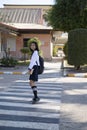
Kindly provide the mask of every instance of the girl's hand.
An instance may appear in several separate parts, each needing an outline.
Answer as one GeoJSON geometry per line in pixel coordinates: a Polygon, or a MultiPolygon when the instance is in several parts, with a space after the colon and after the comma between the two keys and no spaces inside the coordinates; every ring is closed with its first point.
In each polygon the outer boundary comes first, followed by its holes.
{"type": "Polygon", "coordinates": [[[34,70],[34,69],[30,70],[29,71],[30,76],[33,72],[34,70]]]}

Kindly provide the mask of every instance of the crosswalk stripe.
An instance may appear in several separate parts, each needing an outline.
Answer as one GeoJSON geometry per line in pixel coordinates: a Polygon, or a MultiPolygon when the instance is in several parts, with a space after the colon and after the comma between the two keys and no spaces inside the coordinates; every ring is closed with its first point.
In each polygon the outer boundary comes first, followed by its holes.
{"type": "MultiPolygon", "coordinates": [[[[45,82],[47,83],[41,82],[42,83],[38,82],[40,83],[35,83],[40,86],[44,85],[45,88],[45,86],[49,87],[47,86],[53,87],[57,87],[58,85],[58,89],[60,86],[60,89],[62,85],[63,87],[63,84],[62,83],[54,82],[55,83],[51,82],[53,83],[45,82]]],[[[25,86],[29,87],[29,83],[25,82],[27,83],[23,82],[15,82],[16,84],[16,86],[20,86],[25,87],[25,86]]]]}
{"type": "Polygon", "coordinates": [[[12,115],[23,116],[27,116],[38,117],[42,117],[53,118],[58,119],[59,117],[59,113],[58,115],[54,113],[48,113],[48,114],[44,112],[39,112],[37,113],[33,111],[33,112],[28,111],[24,112],[26,111],[20,111],[16,110],[18,111],[12,110],[4,110],[0,109],[0,114],[7,115],[12,115]]]}
{"type": "MultiPolygon", "coordinates": [[[[25,98],[21,97],[7,96],[2,96],[4,97],[0,96],[0,102],[4,101],[2,102],[6,101],[7,102],[17,102],[18,103],[19,101],[19,104],[22,100],[22,103],[27,103],[25,102],[29,103],[31,100],[31,98],[26,98],[24,97],[25,98]]],[[[46,103],[54,103],[59,104],[60,102],[60,100],[56,99],[55,100],[53,99],[54,100],[47,98],[45,99],[41,99],[40,103],[41,102],[46,103]]]]}
{"type": "MultiPolygon", "coordinates": [[[[38,89],[43,90],[47,90],[45,89],[50,90],[55,90],[59,91],[60,90],[61,92],[62,88],[59,88],[59,86],[54,87],[56,86],[47,86],[49,87],[43,86],[37,86],[38,89]]],[[[14,88],[19,89],[19,88],[22,89],[28,89],[28,90],[32,88],[29,86],[30,87],[26,86],[28,87],[20,86],[14,86],[14,88]]]]}
{"type": "MultiPolygon", "coordinates": [[[[7,102],[9,103],[5,102],[0,102],[0,105],[7,106],[9,107],[12,106],[20,107],[25,108],[25,107],[32,108],[32,106],[33,105],[22,103],[17,103],[7,102]]],[[[40,108],[47,109],[60,110],[60,105],[59,107],[57,103],[54,107],[52,104],[47,105],[49,104],[36,104],[34,105],[33,106],[35,108],[40,108]]]]}
{"type": "MultiPolygon", "coordinates": [[[[20,96],[24,97],[22,96],[27,97],[32,96],[32,93],[27,93],[29,92],[23,93],[24,92],[19,93],[13,92],[3,92],[5,93],[1,93],[0,96],[5,96],[6,95],[10,96],[11,95],[20,96]]],[[[53,95],[53,94],[49,92],[49,98],[51,97],[52,98],[57,98],[61,96],[60,94],[59,96],[57,92],[56,93],[57,95],[53,95]]],[[[39,93],[39,96],[46,97],[48,96],[48,94],[45,94],[39,93]]]]}
{"type": "Polygon", "coordinates": [[[0,120],[0,126],[8,126],[13,127],[26,128],[31,128],[31,129],[32,130],[32,128],[37,130],[40,129],[41,130],[45,129],[43,130],[47,130],[48,127],[49,129],[50,130],[59,130],[59,128],[58,124],[54,124],[50,123],[52,124],[46,123],[41,123],[37,122],[39,123],[33,122],[30,123],[28,122],[14,121],[0,120]]]}
{"type": "MultiPolygon", "coordinates": [[[[17,92],[15,93],[21,92],[19,93],[23,92],[27,92],[32,90],[30,89],[31,90],[23,89],[25,90],[18,88],[17,89],[15,88],[8,90],[8,92],[17,92]]],[[[61,92],[62,91],[58,90],[56,92],[53,90],[54,91],[50,90],[48,91],[46,90],[37,89],[39,90],[39,93],[44,93],[44,94],[48,93],[49,95],[49,92],[53,93],[54,94],[59,93],[57,94],[61,94],[61,92]]]]}
{"type": "Polygon", "coordinates": [[[40,83],[37,84],[38,88],[38,92],[40,97],[41,97],[40,103],[32,105],[31,103],[32,95],[33,97],[32,90],[27,83],[25,83],[21,85],[21,82],[17,82],[10,88],[2,92],[0,92],[0,130],[5,130],[1,128],[5,128],[11,130],[10,128],[11,128],[14,130],[47,130],[47,128],[49,128],[48,130],[59,130],[59,123],[60,109],[60,105],[61,101],[60,100],[61,98],[62,84],[54,83],[55,84],[53,87],[53,84],[49,83],[48,84],[40,83]],[[15,129],[13,129],[14,127],[15,129]]]}

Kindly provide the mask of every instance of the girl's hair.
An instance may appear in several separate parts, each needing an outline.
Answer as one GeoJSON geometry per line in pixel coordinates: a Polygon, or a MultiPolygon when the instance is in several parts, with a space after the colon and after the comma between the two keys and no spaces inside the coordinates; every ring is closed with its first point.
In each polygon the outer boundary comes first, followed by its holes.
{"type": "Polygon", "coordinates": [[[37,42],[33,42],[31,43],[30,44],[30,50],[33,51],[31,48],[31,44],[33,44],[34,43],[36,47],[35,50],[39,51],[38,43],[37,42]]]}

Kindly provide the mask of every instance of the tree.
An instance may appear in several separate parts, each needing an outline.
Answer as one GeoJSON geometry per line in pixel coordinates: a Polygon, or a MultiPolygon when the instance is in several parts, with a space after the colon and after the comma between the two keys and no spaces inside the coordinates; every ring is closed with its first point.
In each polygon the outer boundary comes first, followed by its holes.
{"type": "Polygon", "coordinates": [[[78,69],[80,68],[80,64],[81,65],[87,64],[87,29],[75,29],[69,32],[68,45],[68,63],[75,66],[77,70],[78,69]]]}
{"type": "Polygon", "coordinates": [[[56,0],[55,6],[54,4],[52,8],[52,9],[49,10],[45,16],[45,18],[48,22],[48,24],[52,26],[55,29],[62,30],[60,31],[65,31],[69,32],[71,30],[78,28],[83,28],[87,27],[87,17],[84,16],[87,16],[87,12],[86,8],[87,4],[87,0],[56,0]]]}
{"type": "Polygon", "coordinates": [[[65,53],[65,57],[67,60],[68,54],[68,42],[66,42],[63,49],[64,55],[65,53]]]}
{"type": "Polygon", "coordinates": [[[76,66],[76,68],[79,68],[80,65],[84,65],[86,62],[87,64],[86,60],[87,56],[86,51],[87,53],[86,47],[87,41],[87,37],[86,35],[85,37],[85,32],[87,36],[87,33],[86,30],[84,31],[81,29],[77,31],[74,29],[84,28],[82,29],[87,29],[87,0],[56,0],[56,2],[54,6],[49,10],[45,16],[45,18],[48,22],[48,24],[52,26],[55,30],[59,30],[68,32],[70,33],[68,41],[64,49],[64,51],[65,51],[68,62],[68,63],[76,66]],[[75,32],[74,33],[70,30],[75,30],[75,32]],[[75,33],[74,37],[72,35],[75,33]],[[82,31],[82,35],[80,35],[81,33],[82,31]],[[73,38],[71,38],[72,36],[73,38]]]}
{"type": "Polygon", "coordinates": [[[29,49],[26,47],[23,48],[19,51],[22,51],[20,52],[24,54],[24,62],[26,62],[26,54],[30,53],[29,52],[29,49]]]}

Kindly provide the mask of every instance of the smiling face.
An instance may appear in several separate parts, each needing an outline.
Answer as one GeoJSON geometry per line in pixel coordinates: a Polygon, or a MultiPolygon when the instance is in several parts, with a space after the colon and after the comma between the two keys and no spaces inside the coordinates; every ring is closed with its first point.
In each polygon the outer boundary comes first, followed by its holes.
{"type": "Polygon", "coordinates": [[[32,51],[33,49],[33,52],[36,48],[36,47],[35,43],[31,43],[30,47],[32,51]]]}

